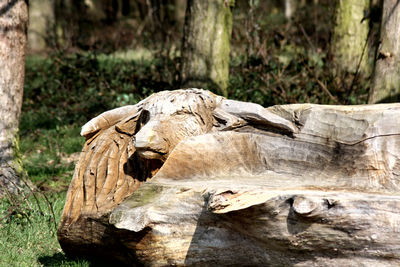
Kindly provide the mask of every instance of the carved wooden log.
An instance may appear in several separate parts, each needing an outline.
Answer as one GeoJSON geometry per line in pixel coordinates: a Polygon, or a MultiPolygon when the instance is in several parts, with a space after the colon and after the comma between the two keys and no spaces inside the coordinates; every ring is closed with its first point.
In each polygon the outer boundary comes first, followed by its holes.
{"type": "Polygon", "coordinates": [[[265,109],[257,105],[228,100],[205,91],[192,89],[158,93],[136,105],[110,112],[94,119],[83,127],[82,134],[88,138],[69,190],[58,234],[62,249],[72,255],[101,255],[132,265],[140,263],[154,266],[177,265],[248,265],[345,266],[349,265],[382,266],[398,266],[400,262],[400,176],[400,104],[357,106],[327,106],[304,104],[276,106],[265,109]]]}

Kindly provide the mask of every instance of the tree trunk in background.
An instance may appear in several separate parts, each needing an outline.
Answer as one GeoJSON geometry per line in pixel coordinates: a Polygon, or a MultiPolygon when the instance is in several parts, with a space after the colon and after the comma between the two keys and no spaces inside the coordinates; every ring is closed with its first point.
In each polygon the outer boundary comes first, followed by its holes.
{"type": "Polygon", "coordinates": [[[182,65],[181,69],[182,87],[192,87],[216,89],[226,96],[227,92],[229,71],[230,40],[232,29],[232,17],[230,1],[218,0],[211,0],[197,1],[189,0],[187,5],[182,52],[182,65]]]}
{"type": "Polygon", "coordinates": [[[296,1],[294,0],[285,0],[285,15],[286,19],[290,20],[292,18],[293,14],[296,9],[296,1]]]}
{"type": "Polygon", "coordinates": [[[367,42],[369,30],[369,20],[364,18],[369,10],[370,0],[338,0],[336,7],[336,23],[334,31],[332,51],[339,69],[345,71],[353,73],[359,72],[363,74],[367,74],[371,71],[368,62],[368,47],[367,42]]]}
{"type": "Polygon", "coordinates": [[[5,0],[0,0],[0,104],[0,196],[5,194],[5,190],[12,193],[18,193],[23,186],[20,177],[23,173],[22,164],[19,157],[19,143],[18,132],[22,101],[25,70],[25,51],[27,40],[28,8],[24,0],[15,1],[5,0]]]}
{"type": "Polygon", "coordinates": [[[29,5],[29,11],[30,23],[28,29],[28,45],[29,49],[35,51],[39,51],[45,49],[49,45],[51,47],[55,47],[56,43],[55,27],[54,0],[30,0],[29,5]]]}
{"type": "Polygon", "coordinates": [[[174,3],[174,15],[178,30],[183,31],[183,29],[185,18],[185,14],[187,2],[186,0],[175,0],[174,3]]]}
{"type": "Polygon", "coordinates": [[[378,50],[370,96],[369,99],[369,103],[388,102],[398,102],[400,98],[399,96],[400,92],[400,14],[400,0],[384,0],[380,33],[380,44],[378,50]]]}
{"type": "MultiPolygon", "coordinates": [[[[83,21],[87,20],[88,16],[88,11],[90,11],[90,6],[92,6],[92,10],[94,5],[87,6],[84,0],[61,0],[56,2],[55,7],[55,14],[57,33],[60,44],[63,48],[70,48],[76,46],[81,43],[84,43],[84,39],[87,38],[87,34],[82,27],[83,21]]],[[[92,3],[90,0],[86,3],[92,3]]],[[[104,13],[105,18],[106,20],[106,16],[104,13]]],[[[101,7],[103,6],[99,5],[101,7]]]]}

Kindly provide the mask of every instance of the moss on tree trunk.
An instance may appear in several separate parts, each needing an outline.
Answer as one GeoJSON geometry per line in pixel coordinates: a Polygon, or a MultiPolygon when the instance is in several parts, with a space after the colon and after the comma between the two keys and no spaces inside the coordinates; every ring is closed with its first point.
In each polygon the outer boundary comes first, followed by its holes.
{"type": "Polygon", "coordinates": [[[18,132],[22,101],[25,69],[25,59],[26,37],[28,18],[28,13],[27,6],[25,1],[14,1],[0,0],[0,104],[0,197],[7,191],[11,193],[17,193],[24,187],[20,178],[23,172],[22,166],[19,154],[19,145],[18,132]]]}
{"type": "Polygon", "coordinates": [[[342,0],[337,1],[336,10],[336,24],[334,29],[333,44],[333,54],[336,60],[339,69],[347,72],[356,73],[357,69],[361,73],[366,74],[370,73],[370,65],[368,62],[368,48],[367,43],[369,28],[369,20],[365,18],[365,16],[369,10],[370,0],[342,0]]]}
{"type": "Polygon", "coordinates": [[[28,40],[29,48],[34,51],[39,51],[45,49],[49,45],[55,46],[55,31],[54,4],[54,0],[30,0],[29,5],[29,13],[30,21],[28,29],[28,40]]]}
{"type": "Polygon", "coordinates": [[[384,0],[383,5],[383,9],[380,33],[380,43],[376,60],[372,85],[369,99],[369,103],[388,102],[398,102],[400,99],[400,2],[397,0],[384,0]]]}
{"type": "Polygon", "coordinates": [[[189,0],[186,13],[182,51],[182,65],[181,69],[182,87],[202,87],[212,89],[216,88],[220,92],[226,96],[227,92],[229,71],[230,37],[231,37],[232,25],[231,1],[221,0],[213,0],[195,1],[189,0]]]}

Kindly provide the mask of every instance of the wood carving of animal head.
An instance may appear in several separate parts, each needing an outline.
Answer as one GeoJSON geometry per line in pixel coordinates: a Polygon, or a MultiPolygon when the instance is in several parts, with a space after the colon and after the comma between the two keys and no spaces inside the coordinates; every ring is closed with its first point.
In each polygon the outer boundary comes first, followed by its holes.
{"type": "Polygon", "coordinates": [[[135,149],[142,158],[165,160],[176,145],[186,137],[200,135],[210,132],[222,130],[230,130],[241,127],[249,123],[265,124],[291,133],[297,131],[292,123],[267,111],[260,105],[225,99],[208,91],[197,89],[186,89],[188,90],[164,91],[153,95],[133,106],[127,106],[102,113],[83,126],[81,135],[89,138],[102,129],[116,125],[116,130],[133,136],[135,149]]]}
{"type": "Polygon", "coordinates": [[[296,128],[293,123],[271,112],[256,104],[229,100],[205,90],[197,89],[165,91],[154,94],[135,105],[124,106],[101,114],[91,120],[82,127],[81,135],[87,138],[69,190],[63,216],[70,223],[76,220],[83,214],[93,214],[109,211],[137,189],[142,182],[152,177],[161,167],[178,143],[187,138],[217,131],[229,131],[249,125],[259,125],[290,134],[296,132],[296,128]]]}

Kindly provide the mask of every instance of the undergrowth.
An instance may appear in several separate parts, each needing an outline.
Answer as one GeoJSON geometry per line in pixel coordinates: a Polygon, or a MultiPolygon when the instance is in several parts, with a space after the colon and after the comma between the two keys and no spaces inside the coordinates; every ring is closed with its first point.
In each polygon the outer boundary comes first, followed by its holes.
{"type": "Polygon", "coordinates": [[[64,203],[65,195],[65,191],[59,194],[55,193],[50,194],[46,192],[46,197],[41,193],[36,193],[36,199],[32,195],[26,199],[15,198],[12,200],[5,198],[0,200],[0,266],[89,266],[89,262],[82,260],[72,260],[67,258],[62,252],[56,238],[56,222],[59,220],[64,203]]]}
{"type": "MultiPolygon", "coordinates": [[[[22,135],[34,129],[50,129],[74,123],[80,125],[102,112],[127,104],[134,104],[157,91],[179,89],[179,57],[126,60],[120,58],[101,56],[91,53],[68,55],[55,54],[50,59],[30,58],[27,62],[27,69],[23,108],[25,115],[21,119],[21,131],[22,135]]],[[[270,45],[268,55],[261,52],[250,57],[240,56],[232,57],[231,61],[228,98],[258,103],[266,107],[277,104],[294,103],[342,104],[366,104],[369,87],[369,77],[348,73],[338,73],[327,59],[328,55],[321,50],[307,50],[298,46],[289,39],[278,45],[270,45]]],[[[205,88],[218,93],[214,88],[205,88]]]]}
{"type": "MultiPolygon", "coordinates": [[[[10,196],[0,199],[0,266],[92,266],[90,261],[79,259],[69,259],[62,251],[56,237],[57,226],[64,205],[66,192],[73,173],[74,163],[79,155],[83,142],[79,134],[79,127],[72,125],[57,126],[52,129],[38,128],[27,130],[21,134],[20,146],[24,167],[28,174],[29,178],[35,186],[32,191],[16,196],[10,196]]],[[[38,119],[48,120],[49,115],[42,114],[38,119]]],[[[22,117],[29,116],[27,113],[23,112],[22,117]]],[[[20,127],[27,127],[25,124],[20,127]]]]}

